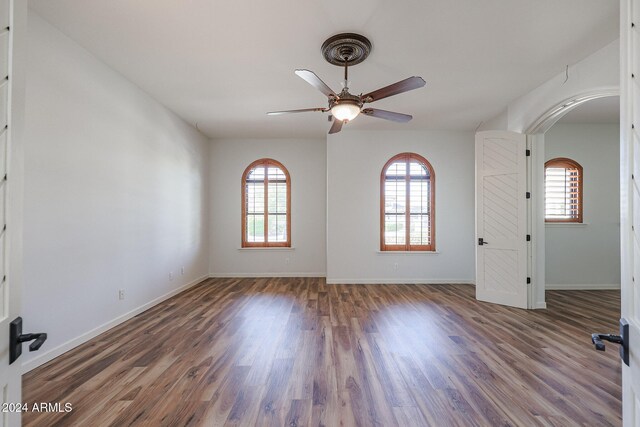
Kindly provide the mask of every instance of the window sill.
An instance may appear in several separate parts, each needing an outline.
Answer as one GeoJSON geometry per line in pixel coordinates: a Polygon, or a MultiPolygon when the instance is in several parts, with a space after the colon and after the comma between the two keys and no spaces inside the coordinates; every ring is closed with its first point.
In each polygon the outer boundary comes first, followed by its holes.
{"type": "Polygon", "coordinates": [[[545,227],[556,228],[565,228],[585,227],[589,225],[589,223],[585,223],[559,222],[545,222],[545,227]]]}
{"type": "Polygon", "coordinates": [[[265,250],[270,251],[292,251],[296,249],[293,247],[241,247],[236,249],[239,251],[261,251],[265,250]]]}
{"type": "Polygon", "coordinates": [[[375,252],[379,255],[436,255],[441,253],[438,251],[382,251],[378,250],[375,252]]]}

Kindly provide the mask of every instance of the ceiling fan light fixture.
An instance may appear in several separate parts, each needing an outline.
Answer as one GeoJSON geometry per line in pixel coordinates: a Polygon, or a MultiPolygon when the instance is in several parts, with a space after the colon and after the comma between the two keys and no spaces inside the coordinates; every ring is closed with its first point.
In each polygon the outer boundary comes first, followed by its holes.
{"type": "Polygon", "coordinates": [[[331,108],[331,113],[335,119],[342,121],[350,121],[357,117],[361,111],[361,107],[358,102],[353,102],[349,100],[345,100],[335,104],[331,108]]]}

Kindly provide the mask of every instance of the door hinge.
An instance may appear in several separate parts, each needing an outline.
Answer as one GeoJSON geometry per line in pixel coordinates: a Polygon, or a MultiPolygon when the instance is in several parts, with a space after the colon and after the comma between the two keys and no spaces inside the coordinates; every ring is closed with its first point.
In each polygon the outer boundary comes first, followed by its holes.
{"type": "Polygon", "coordinates": [[[531,235],[527,234],[526,237],[526,241],[531,241],[531,235]]]}
{"type": "Polygon", "coordinates": [[[531,156],[531,151],[530,149],[526,149],[526,156],[531,156]]]}
{"type": "Polygon", "coordinates": [[[530,192],[526,192],[526,198],[529,199],[531,198],[531,194],[530,192]]]}
{"type": "Polygon", "coordinates": [[[531,278],[529,277],[527,277],[527,284],[530,284],[531,282],[531,278]]]}

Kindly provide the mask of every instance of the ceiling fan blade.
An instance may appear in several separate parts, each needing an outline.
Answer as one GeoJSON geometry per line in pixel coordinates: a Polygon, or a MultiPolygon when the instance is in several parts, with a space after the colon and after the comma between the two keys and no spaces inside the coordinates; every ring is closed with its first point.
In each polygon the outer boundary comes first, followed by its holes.
{"type": "Polygon", "coordinates": [[[328,97],[337,97],[334,91],[325,83],[313,72],[309,70],[303,69],[294,70],[296,75],[297,75],[313,86],[328,97]]]}
{"type": "Polygon", "coordinates": [[[330,134],[334,134],[340,132],[342,128],[343,124],[343,121],[339,120],[338,120],[334,118],[333,123],[328,133],[330,134]]]}
{"type": "Polygon", "coordinates": [[[383,119],[392,121],[405,123],[411,120],[413,116],[409,115],[395,112],[371,108],[366,108],[361,111],[362,114],[369,116],[383,119]]]}
{"type": "Polygon", "coordinates": [[[322,108],[318,107],[320,108],[312,108],[304,109],[290,110],[278,111],[268,112],[265,114],[270,115],[279,115],[295,113],[310,112],[325,112],[330,110],[326,108],[322,108]]]}
{"type": "Polygon", "coordinates": [[[379,89],[361,96],[364,102],[372,102],[391,96],[419,88],[424,86],[427,83],[420,77],[414,76],[379,89]]]}

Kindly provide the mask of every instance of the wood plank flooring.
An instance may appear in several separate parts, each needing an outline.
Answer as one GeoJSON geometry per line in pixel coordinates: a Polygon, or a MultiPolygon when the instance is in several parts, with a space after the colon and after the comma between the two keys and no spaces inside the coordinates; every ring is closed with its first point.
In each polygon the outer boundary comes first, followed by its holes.
{"type": "Polygon", "coordinates": [[[621,426],[621,369],[616,346],[607,344],[607,352],[596,352],[590,342],[590,332],[617,332],[620,293],[616,291],[548,291],[548,310],[526,311],[474,301],[474,287],[461,285],[326,285],[323,278],[281,278],[277,279],[211,279],[147,311],[23,376],[24,402],[71,402],[74,411],[67,413],[24,413],[22,422],[27,426],[429,426],[621,426]]]}

